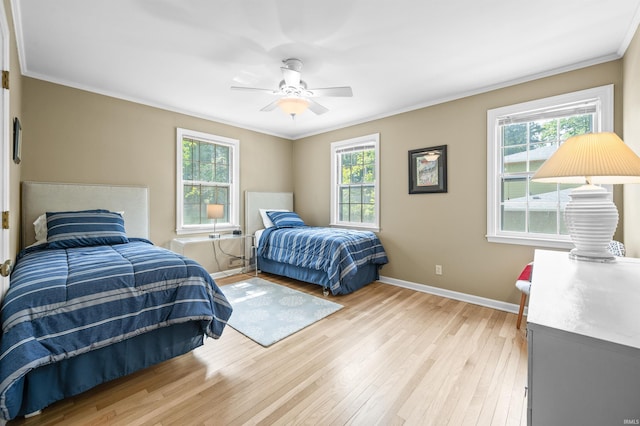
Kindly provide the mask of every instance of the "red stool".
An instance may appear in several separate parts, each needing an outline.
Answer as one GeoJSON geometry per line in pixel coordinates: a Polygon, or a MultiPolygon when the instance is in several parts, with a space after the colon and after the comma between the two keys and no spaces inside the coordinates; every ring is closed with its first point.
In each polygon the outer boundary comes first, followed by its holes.
{"type": "Polygon", "coordinates": [[[518,278],[515,284],[518,289],[522,292],[520,304],[519,311],[517,319],[517,329],[520,329],[524,308],[526,301],[527,297],[530,293],[531,287],[531,280],[533,268],[533,261],[525,266],[518,278]]]}

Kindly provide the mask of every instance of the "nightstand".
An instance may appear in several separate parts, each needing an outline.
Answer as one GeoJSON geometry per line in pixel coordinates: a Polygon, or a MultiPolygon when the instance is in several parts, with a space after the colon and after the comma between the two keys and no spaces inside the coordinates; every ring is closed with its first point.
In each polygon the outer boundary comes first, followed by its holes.
{"type": "Polygon", "coordinates": [[[229,271],[239,267],[241,272],[247,272],[251,264],[252,246],[253,236],[249,236],[244,234],[223,234],[217,238],[211,238],[208,236],[188,237],[176,238],[170,241],[170,249],[178,254],[185,255],[185,249],[190,245],[210,243],[213,250],[214,261],[217,268],[217,272],[229,271]]]}

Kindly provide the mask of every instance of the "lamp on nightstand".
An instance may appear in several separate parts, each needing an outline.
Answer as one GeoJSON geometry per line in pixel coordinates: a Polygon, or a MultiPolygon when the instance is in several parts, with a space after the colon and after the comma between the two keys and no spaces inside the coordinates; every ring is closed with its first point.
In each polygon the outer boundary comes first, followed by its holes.
{"type": "Polygon", "coordinates": [[[612,193],[596,184],[640,183],[640,158],[614,132],[584,134],[567,139],[558,149],[533,175],[532,181],[540,182],[585,184],[570,192],[570,200],[565,209],[565,223],[575,247],[569,254],[572,259],[607,262],[615,259],[608,249],[618,223],[618,211],[612,200],[612,193]]]}
{"type": "Polygon", "coordinates": [[[219,238],[220,234],[215,232],[215,230],[217,220],[224,217],[224,205],[220,204],[207,204],[207,219],[214,219],[214,232],[208,236],[211,238],[219,238]]]}

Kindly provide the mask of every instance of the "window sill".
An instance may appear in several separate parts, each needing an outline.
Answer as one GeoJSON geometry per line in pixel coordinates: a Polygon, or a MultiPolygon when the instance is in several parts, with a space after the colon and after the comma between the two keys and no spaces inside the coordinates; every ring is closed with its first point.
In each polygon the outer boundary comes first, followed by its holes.
{"type": "Polygon", "coordinates": [[[514,236],[506,236],[486,235],[488,242],[495,243],[522,245],[569,250],[574,247],[573,243],[569,240],[556,240],[532,237],[514,236]]]}
{"type": "Polygon", "coordinates": [[[368,226],[364,225],[358,225],[342,223],[330,223],[330,227],[342,228],[346,229],[361,230],[366,231],[379,232],[380,228],[378,226],[372,225],[368,226]]]}

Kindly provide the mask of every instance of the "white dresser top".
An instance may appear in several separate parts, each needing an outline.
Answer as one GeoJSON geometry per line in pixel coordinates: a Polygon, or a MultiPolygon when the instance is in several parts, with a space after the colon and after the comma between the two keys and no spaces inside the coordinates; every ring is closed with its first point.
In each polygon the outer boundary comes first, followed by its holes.
{"type": "Polygon", "coordinates": [[[640,259],[632,258],[618,258],[612,263],[594,263],[569,259],[567,252],[535,250],[533,277],[527,322],[583,335],[640,349],[640,259]]]}

